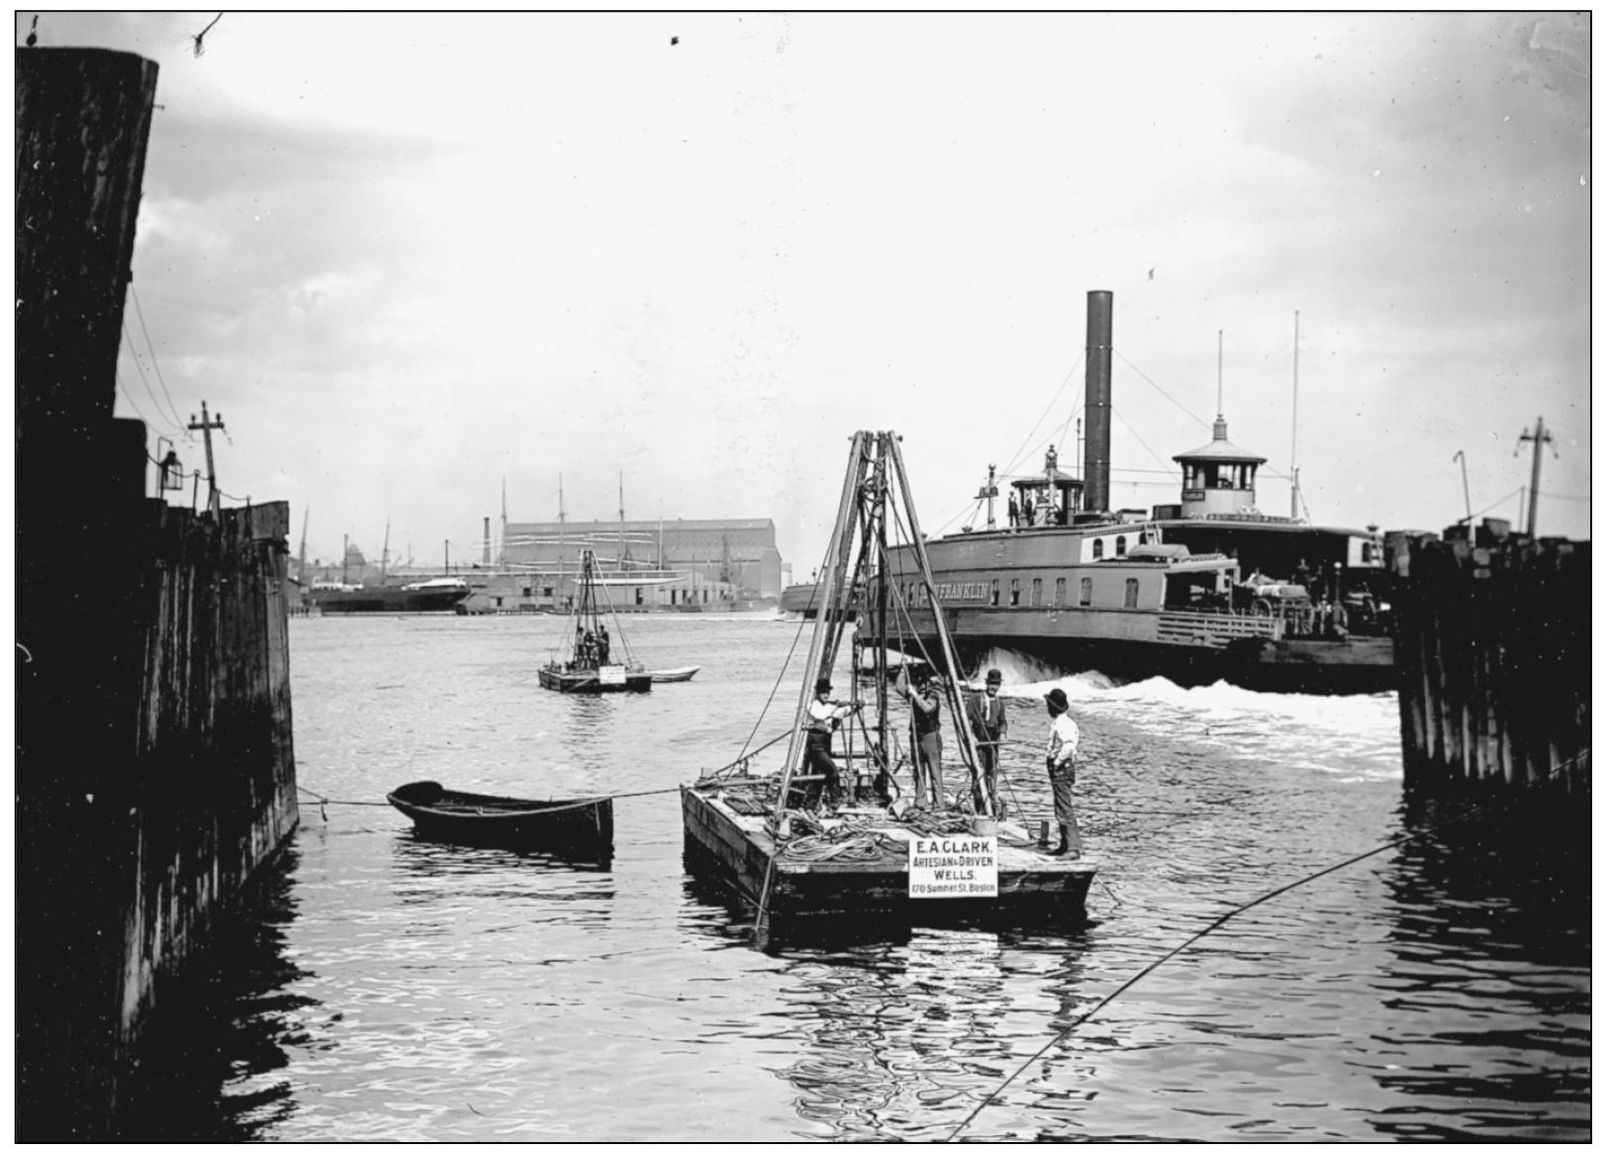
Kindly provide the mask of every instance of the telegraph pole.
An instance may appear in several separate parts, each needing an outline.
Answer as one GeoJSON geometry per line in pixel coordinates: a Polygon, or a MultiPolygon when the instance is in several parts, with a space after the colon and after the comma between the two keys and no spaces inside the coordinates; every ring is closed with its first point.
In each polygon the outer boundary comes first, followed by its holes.
{"type": "Polygon", "coordinates": [[[202,416],[199,424],[192,413],[188,428],[193,431],[198,430],[203,431],[209,488],[209,510],[216,515],[220,512],[221,505],[218,490],[216,485],[211,434],[212,429],[224,430],[224,424],[220,416],[215,419],[209,419],[205,401],[202,401],[202,416]]]}
{"type": "Polygon", "coordinates": [[[1531,477],[1527,531],[1531,538],[1536,539],[1536,531],[1542,447],[1544,443],[1552,444],[1552,434],[1545,430],[1543,418],[1539,415],[1535,431],[1522,433],[1519,442],[1533,441],[1533,459],[1531,477]]]}

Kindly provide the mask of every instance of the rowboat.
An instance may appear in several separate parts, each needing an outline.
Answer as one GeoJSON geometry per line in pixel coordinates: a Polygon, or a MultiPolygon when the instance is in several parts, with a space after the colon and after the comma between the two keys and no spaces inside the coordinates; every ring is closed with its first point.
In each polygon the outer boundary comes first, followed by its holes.
{"type": "Polygon", "coordinates": [[[689,682],[702,666],[687,666],[685,667],[650,671],[649,675],[653,683],[689,682]]]}
{"type": "Polygon", "coordinates": [[[609,797],[537,800],[488,795],[449,790],[436,781],[421,781],[402,785],[386,796],[387,801],[413,821],[416,834],[421,838],[473,845],[525,848],[563,854],[611,855],[613,830],[612,801],[609,797]]]}

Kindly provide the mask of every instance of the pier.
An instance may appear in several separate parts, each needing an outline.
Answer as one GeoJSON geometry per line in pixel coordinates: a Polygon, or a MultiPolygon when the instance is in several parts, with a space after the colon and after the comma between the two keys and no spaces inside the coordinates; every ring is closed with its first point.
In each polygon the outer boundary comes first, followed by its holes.
{"type": "Polygon", "coordinates": [[[1476,541],[1419,538],[1404,541],[1407,574],[1397,591],[1397,653],[1402,678],[1399,694],[1405,784],[1413,788],[1483,784],[1518,787],[1543,785],[1571,792],[1586,791],[1590,781],[1591,635],[1590,542],[1484,536],[1476,541]]]}
{"type": "Polygon", "coordinates": [[[149,456],[143,422],[113,418],[117,355],[157,73],[156,64],[128,53],[27,47],[16,52],[16,552],[16,1131],[18,1140],[111,1139],[141,1041],[172,979],[204,951],[215,914],[240,895],[297,824],[285,597],[288,509],[283,503],[195,512],[144,494],[149,456]]]}

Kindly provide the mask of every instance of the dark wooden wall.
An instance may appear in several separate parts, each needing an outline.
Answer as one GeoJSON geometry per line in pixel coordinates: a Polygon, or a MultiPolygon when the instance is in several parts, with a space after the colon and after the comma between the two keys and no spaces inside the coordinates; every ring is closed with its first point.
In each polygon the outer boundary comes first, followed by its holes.
{"type": "Polygon", "coordinates": [[[1403,675],[1399,695],[1405,780],[1410,786],[1468,782],[1583,789],[1590,783],[1591,635],[1590,542],[1513,539],[1493,547],[1473,547],[1465,541],[1407,540],[1408,572],[1397,593],[1397,656],[1403,675]]]}
{"type": "Polygon", "coordinates": [[[145,496],[147,437],[141,422],[114,419],[115,371],[156,80],[155,64],[124,52],[19,48],[16,60],[16,629],[15,882],[16,1130],[18,1140],[85,1139],[108,1133],[127,1059],[168,975],[196,954],[210,916],[282,842],[297,820],[283,589],[288,511],[283,504],[198,516],[145,496]]]}

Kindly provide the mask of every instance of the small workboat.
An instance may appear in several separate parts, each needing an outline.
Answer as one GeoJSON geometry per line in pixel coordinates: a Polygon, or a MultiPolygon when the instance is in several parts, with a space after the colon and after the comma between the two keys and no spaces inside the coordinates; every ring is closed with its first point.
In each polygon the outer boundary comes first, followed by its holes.
{"type": "Polygon", "coordinates": [[[609,855],[612,851],[613,830],[612,799],[608,797],[538,800],[513,798],[448,790],[436,781],[418,781],[401,786],[386,796],[387,801],[414,821],[416,834],[423,838],[465,844],[533,849],[559,854],[609,855]]]}
{"type": "Polygon", "coordinates": [[[560,648],[553,658],[538,670],[541,687],[567,694],[593,694],[624,691],[647,692],[654,679],[640,662],[633,660],[599,576],[594,551],[585,548],[582,552],[579,591],[560,648]],[[615,634],[612,638],[608,626],[611,620],[615,625],[615,634]],[[616,643],[625,660],[617,659],[616,643]]]}
{"type": "Polygon", "coordinates": [[[696,673],[700,670],[701,666],[689,666],[670,669],[654,670],[649,673],[652,682],[657,683],[684,682],[691,680],[696,673]]]}

